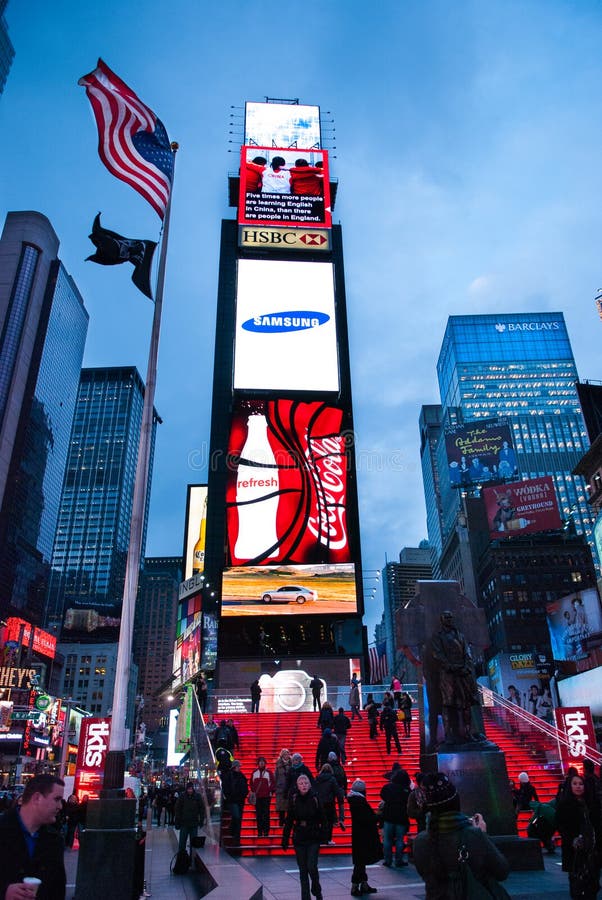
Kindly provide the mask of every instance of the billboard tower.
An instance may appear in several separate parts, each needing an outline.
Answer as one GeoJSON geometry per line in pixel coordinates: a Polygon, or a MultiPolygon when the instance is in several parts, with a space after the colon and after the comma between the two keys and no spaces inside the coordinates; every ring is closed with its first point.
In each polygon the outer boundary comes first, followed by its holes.
{"type": "MultiPolygon", "coordinates": [[[[361,620],[363,605],[352,408],[341,228],[331,223],[335,184],[331,183],[327,151],[322,146],[319,108],[291,102],[247,103],[239,176],[230,178],[230,199],[238,219],[222,221],[209,474],[203,588],[200,592],[203,614],[218,618],[219,687],[247,693],[249,682],[260,675],[270,683],[296,670],[295,691],[304,693],[303,673],[319,672],[331,684],[347,683],[351,668],[358,668],[366,646],[361,620]]],[[[290,702],[274,699],[273,708],[304,708],[301,697],[290,702]]]]}

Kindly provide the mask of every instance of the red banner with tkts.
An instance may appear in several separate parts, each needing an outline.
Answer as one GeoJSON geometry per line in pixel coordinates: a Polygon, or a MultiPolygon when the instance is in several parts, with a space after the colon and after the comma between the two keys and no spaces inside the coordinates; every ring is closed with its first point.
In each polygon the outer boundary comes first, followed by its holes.
{"type": "Polygon", "coordinates": [[[597,747],[590,707],[559,707],[554,710],[557,729],[566,736],[567,742],[560,742],[560,750],[563,774],[572,766],[582,771],[582,765],[588,751],[596,751],[597,747]]]}
{"type": "Polygon", "coordinates": [[[76,768],[74,792],[80,800],[86,795],[89,799],[98,799],[103,782],[105,758],[109,748],[111,718],[83,718],[81,722],[76,768]]]}
{"type": "Polygon", "coordinates": [[[239,401],[234,410],[228,448],[228,479],[226,491],[229,565],[285,563],[294,564],[351,563],[347,517],[347,456],[345,436],[342,432],[343,411],[320,402],[305,403],[281,399],[272,401],[239,401]]]}

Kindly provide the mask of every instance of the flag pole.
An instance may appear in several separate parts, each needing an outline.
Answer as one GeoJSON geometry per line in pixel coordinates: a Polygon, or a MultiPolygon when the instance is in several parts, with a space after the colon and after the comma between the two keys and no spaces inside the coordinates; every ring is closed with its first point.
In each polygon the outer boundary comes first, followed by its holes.
{"type": "Polygon", "coordinates": [[[104,791],[122,788],[125,767],[127,702],[130,677],[134,620],[137,595],[151,451],[158,351],[163,298],[173,185],[175,172],[175,154],[180,146],[173,141],[171,148],[174,155],[174,171],[165,213],[149,352],[143,410],[133,496],[130,536],[127,555],[118,650],[115,678],[109,751],[105,763],[104,791]]]}

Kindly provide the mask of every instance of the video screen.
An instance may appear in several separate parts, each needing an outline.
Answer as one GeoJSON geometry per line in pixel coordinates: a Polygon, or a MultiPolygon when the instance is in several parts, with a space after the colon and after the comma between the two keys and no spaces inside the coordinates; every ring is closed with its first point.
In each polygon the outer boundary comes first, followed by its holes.
{"type": "Polygon", "coordinates": [[[222,616],[279,616],[301,613],[306,614],[338,615],[357,612],[357,602],[355,576],[355,566],[351,564],[336,565],[262,566],[244,566],[227,569],[223,572],[222,587],[222,616]]]}
{"type": "Polygon", "coordinates": [[[299,104],[256,102],[248,101],[245,105],[245,122],[244,143],[272,147],[286,147],[315,148],[321,146],[320,110],[319,106],[299,104]]]}
{"type": "Polygon", "coordinates": [[[450,482],[453,487],[472,486],[492,480],[512,480],[519,477],[519,471],[509,423],[496,420],[481,420],[445,430],[445,442],[450,482]]]}
{"type": "Polygon", "coordinates": [[[529,479],[505,485],[484,488],[482,494],[485,507],[491,539],[505,538],[524,534],[559,529],[562,524],[553,479],[550,475],[541,478],[529,479]]]}
{"type": "Polygon", "coordinates": [[[187,512],[187,518],[185,530],[184,551],[184,580],[188,580],[195,574],[202,574],[204,570],[206,524],[207,510],[207,485],[188,485],[187,512]]]}

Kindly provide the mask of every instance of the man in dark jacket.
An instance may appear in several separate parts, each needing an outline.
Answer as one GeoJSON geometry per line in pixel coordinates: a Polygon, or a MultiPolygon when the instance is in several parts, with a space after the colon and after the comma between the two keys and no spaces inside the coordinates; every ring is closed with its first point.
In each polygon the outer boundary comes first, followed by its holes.
{"type": "Polygon", "coordinates": [[[222,775],[222,785],[223,797],[231,815],[231,835],[233,847],[239,849],[240,843],[241,826],[245,800],[249,791],[247,779],[241,771],[240,766],[240,760],[232,760],[231,769],[222,775]]]}
{"type": "Polygon", "coordinates": [[[180,831],[179,838],[179,851],[186,850],[189,837],[192,851],[192,838],[196,837],[198,832],[198,828],[204,824],[205,820],[205,811],[200,797],[195,793],[193,784],[189,782],[186,787],[185,791],[178,799],[175,808],[175,828],[180,831]]]}
{"type": "Polygon", "coordinates": [[[354,865],[351,881],[351,895],[357,896],[378,891],[368,884],[366,866],[378,862],[383,856],[381,843],[378,831],[376,815],[369,805],[366,799],[366,784],[360,779],[356,779],[353,783],[347,798],[351,814],[352,826],[352,860],[354,865]]]}
{"type": "Polygon", "coordinates": [[[329,728],[326,728],[317,746],[315,762],[316,771],[319,772],[322,766],[328,762],[328,757],[330,752],[334,752],[340,755],[340,747],[338,741],[329,728]]]}
{"type": "Polygon", "coordinates": [[[380,719],[380,730],[385,732],[386,748],[387,754],[391,754],[391,742],[393,739],[398,753],[402,753],[397,728],[397,712],[391,705],[384,705],[381,712],[380,719]]]}
{"type": "Polygon", "coordinates": [[[321,711],[321,704],[322,680],[315,674],[313,678],[310,682],[309,685],[312,691],[313,705],[313,711],[321,711]]]}
{"type": "Polygon", "coordinates": [[[383,825],[384,866],[391,867],[393,863],[393,846],[395,846],[395,866],[400,867],[407,866],[408,862],[404,858],[404,840],[409,828],[409,822],[407,806],[410,789],[410,779],[408,774],[405,770],[400,768],[392,775],[391,780],[386,783],[381,790],[380,796],[384,803],[384,808],[382,813],[383,825]]]}
{"type": "Polygon", "coordinates": [[[38,900],[65,900],[66,876],[63,858],[64,844],[62,836],[54,826],[62,805],[64,782],[56,777],[48,774],[36,775],[29,781],[23,793],[21,807],[9,810],[0,817],[0,896],[5,900],[30,900],[34,895],[29,887],[23,883],[23,878],[28,876],[42,879],[37,894],[38,900]]]}
{"type": "Polygon", "coordinates": [[[342,762],[345,763],[347,759],[347,756],[345,748],[346,739],[348,730],[352,727],[350,719],[345,714],[343,707],[339,707],[337,716],[334,719],[333,730],[340,747],[340,754],[342,762]]]}

